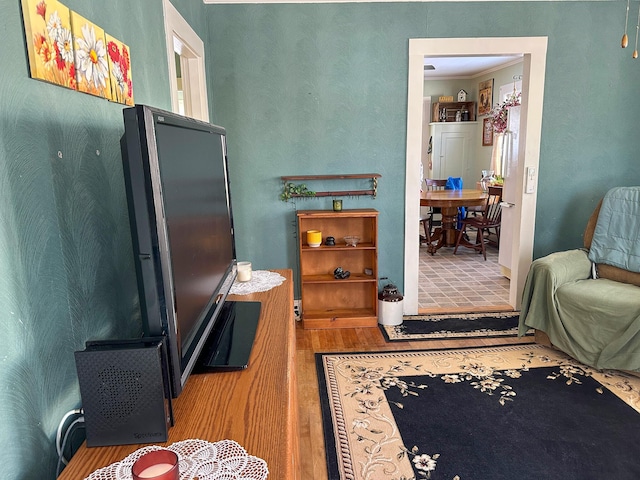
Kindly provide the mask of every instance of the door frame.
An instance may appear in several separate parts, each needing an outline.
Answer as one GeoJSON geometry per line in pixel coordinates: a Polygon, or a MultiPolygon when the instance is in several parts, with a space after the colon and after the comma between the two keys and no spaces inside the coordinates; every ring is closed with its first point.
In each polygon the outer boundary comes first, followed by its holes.
{"type": "Polygon", "coordinates": [[[163,0],[163,6],[165,33],[172,111],[179,114],[178,88],[176,82],[176,75],[177,69],[175,57],[175,52],[181,56],[181,71],[183,76],[185,115],[207,122],[209,121],[208,97],[207,93],[204,43],[169,0],[163,0]]]}
{"type": "Polygon", "coordinates": [[[408,95],[407,116],[405,207],[404,298],[404,314],[415,316],[418,312],[419,247],[419,204],[420,186],[416,179],[419,175],[419,163],[421,159],[422,121],[422,112],[424,85],[424,56],[518,55],[523,53],[522,104],[521,131],[519,148],[520,156],[516,177],[522,179],[516,186],[516,198],[521,199],[514,208],[516,219],[514,223],[509,303],[514,309],[519,310],[525,281],[533,256],[533,245],[537,196],[537,174],[535,179],[536,187],[531,194],[524,194],[525,171],[527,167],[532,167],[538,172],[548,37],[492,37],[488,38],[459,38],[409,39],[408,95]]]}

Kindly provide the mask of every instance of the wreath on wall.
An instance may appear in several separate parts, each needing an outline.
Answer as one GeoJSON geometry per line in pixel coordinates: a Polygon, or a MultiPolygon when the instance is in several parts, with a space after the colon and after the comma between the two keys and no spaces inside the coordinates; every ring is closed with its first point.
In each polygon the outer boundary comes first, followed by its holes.
{"type": "Polygon", "coordinates": [[[502,103],[496,105],[488,114],[494,133],[502,133],[506,131],[507,127],[507,121],[508,107],[517,106],[521,104],[521,93],[519,92],[513,94],[502,103]]]}

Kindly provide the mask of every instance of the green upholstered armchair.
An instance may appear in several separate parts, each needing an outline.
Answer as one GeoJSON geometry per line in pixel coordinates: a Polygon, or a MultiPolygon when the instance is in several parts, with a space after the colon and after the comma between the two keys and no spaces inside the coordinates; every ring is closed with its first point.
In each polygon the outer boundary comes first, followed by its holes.
{"type": "Polygon", "coordinates": [[[592,263],[588,256],[602,204],[601,200],[588,222],[584,236],[584,249],[553,253],[532,263],[525,286],[520,317],[519,334],[523,336],[529,327],[546,333],[553,345],[579,361],[598,369],[618,369],[640,371],[640,273],[629,271],[612,265],[592,263]]]}

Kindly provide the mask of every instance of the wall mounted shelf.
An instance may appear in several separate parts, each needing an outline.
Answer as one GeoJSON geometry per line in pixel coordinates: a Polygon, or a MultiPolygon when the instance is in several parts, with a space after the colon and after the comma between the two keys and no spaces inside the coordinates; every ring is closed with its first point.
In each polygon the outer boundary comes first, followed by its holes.
{"type": "MultiPolygon", "coordinates": [[[[316,191],[314,197],[357,196],[369,195],[375,198],[377,193],[377,185],[378,179],[383,175],[376,173],[367,173],[365,174],[324,175],[308,175],[284,176],[280,177],[285,185],[290,182],[325,180],[338,180],[361,179],[371,179],[372,184],[372,188],[367,190],[352,190],[330,191],[316,191]]],[[[308,198],[310,196],[298,194],[292,194],[291,197],[304,197],[308,198]]]]}

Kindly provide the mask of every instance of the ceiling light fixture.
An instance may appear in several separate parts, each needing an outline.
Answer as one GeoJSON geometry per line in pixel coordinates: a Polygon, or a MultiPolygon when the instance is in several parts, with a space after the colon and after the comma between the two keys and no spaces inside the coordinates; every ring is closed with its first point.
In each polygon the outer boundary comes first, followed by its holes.
{"type": "Polygon", "coordinates": [[[628,41],[627,28],[628,24],[629,6],[630,0],[627,0],[626,12],[625,19],[625,24],[624,33],[621,40],[621,47],[625,49],[628,45],[628,41]]]}

